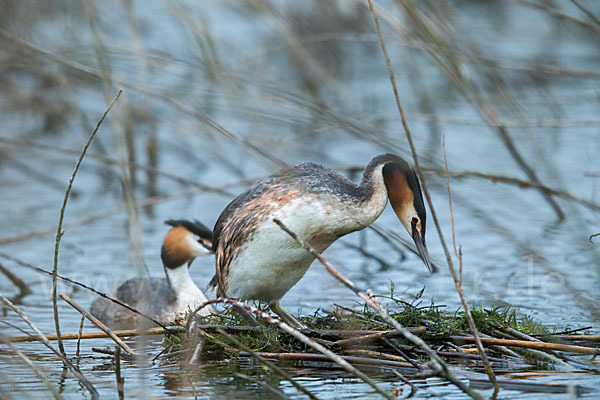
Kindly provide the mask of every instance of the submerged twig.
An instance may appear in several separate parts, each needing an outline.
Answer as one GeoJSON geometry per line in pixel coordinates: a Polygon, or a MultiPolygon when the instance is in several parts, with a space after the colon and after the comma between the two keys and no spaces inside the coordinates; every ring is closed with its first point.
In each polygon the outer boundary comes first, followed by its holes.
{"type": "Polygon", "coordinates": [[[124,379],[121,375],[121,365],[120,361],[121,357],[121,349],[119,346],[115,346],[114,352],[115,366],[115,373],[117,389],[119,399],[122,400],[124,399],[124,379]]]}
{"type": "Polygon", "coordinates": [[[70,192],[76,175],[89,146],[104,120],[122,93],[121,89],[110,103],[98,122],[87,141],[77,161],[73,172],[69,180],[63,201],[60,211],[59,221],[57,227],[54,254],[54,261],[52,273],[52,298],[55,328],[58,340],[58,348],[64,356],[65,352],[61,337],[58,311],[57,300],[57,286],[58,264],[58,257],[60,242],[63,234],[62,227],[65,211],[70,192]]]}
{"type": "Polygon", "coordinates": [[[13,344],[2,334],[0,334],[0,340],[25,363],[46,386],[50,392],[56,400],[60,400],[63,398],[56,388],[52,384],[42,370],[34,363],[19,349],[13,344]]]}
{"type": "Polygon", "coordinates": [[[287,380],[299,391],[305,394],[310,398],[314,400],[318,399],[316,396],[302,385],[297,382],[290,374],[278,366],[266,359],[256,352],[253,351],[233,336],[222,329],[217,329],[217,333],[218,332],[226,337],[230,340],[237,346],[244,351],[250,354],[254,358],[267,368],[273,371],[277,374],[283,377],[287,380]]]}
{"type": "Polygon", "coordinates": [[[235,371],[234,376],[249,381],[262,387],[266,390],[278,396],[283,399],[289,399],[289,397],[284,393],[280,390],[270,385],[263,381],[249,376],[235,371]]]}
{"type": "Polygon", "coordinates": [[[334,353],[287,324],[275,318],[264,312],[242,302],[233,299],[225,298],[218,298],[220,299],[208,300],[195,309],[188,317],[186,325],[186,330],[190,328],[194,316],[203,308],[211,304],[224,303],[238,306],[254,314],[270,323],[275,325],[295,338],[305,344],[320,352],[330,360],[336,363],[346,370],[362,380],[383,396],[390,400],[396,399],[393,395],[382,388],[374,381],[365,374],[353,366],[342,357],[334,353]]]}
{"type": "MultiPolygon", "coordinates": [[[[338,357],[345,362],[350,362],[356,364],[387,367],[403,368],[417,372],[418,370],[409,363],[405,362],[367,357],[363,357],[342,355],[338,357]]],[[[295,361],[313,361],[330,362],[333,360],[325,354],[305,353],[281,353],[257,352],[256,354],[266,358],[271,358],[280,360],[295,361]]],[[[251,354],[247,352],[239,352],[238,355],[242,357],[251,357],[251,354]]],[[[341,365],[337,361],[333,361],[341,365]]]]}
{"type": "Polygon", "coordinates": [[[418,389],[416,385],[411,382],[399,372],[397,370],[393,370],[393,373],[403,382],[407,384],[411,387],[411,391],[407,397],[405,398],[411,398],[416,393],[418,389]]]}
{"type": "Polygon", "coordinates": [[[93,400],[98,399],[99,395],[97,391],[89,380],[82,375],[78,368],[74,366],[72,362],[61,352],[53,347],[49,341],[37,327],[30,321],[28,317],[11,302],[6,298],[0,294],[0,301],[4,302],[8,307],[12,310],[37,334],[40,339],[64,364],[90,393],[93,400]]]}

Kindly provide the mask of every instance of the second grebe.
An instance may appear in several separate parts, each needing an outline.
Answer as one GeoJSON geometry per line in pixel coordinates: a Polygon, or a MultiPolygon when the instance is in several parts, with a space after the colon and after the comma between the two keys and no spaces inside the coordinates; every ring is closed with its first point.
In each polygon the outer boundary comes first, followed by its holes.
{"type": "MultiPolygon", "coordinates": [[[[174,319],[176,315],[194,308],[207,300],[203,293],[192,280],[188,270],[195,257],[200,255],[211,254],[212,233],[209,228],[198,222],[193,222],[185,220],[169,220],[164,222],[172,227],[166,235],[161,250],[161,257],[164,267],[166,278],[131,279],[125,282],[110,296],[119,300],[162,323],[168,322],[174,319]],[[144,305],[139,301],[146,287],[148,300],[144,305]]],[[[134,326],[139,319],[138,315],[115,303],[103,298],[98,298],[91,306],[90,313],[112,328],[120,329],[134,326]]],[[[207,315],[215,311],[212,307],[206,307],[200,311],[200,315],[207,315]]]]}
{"type": "Polygon", "coordinates": [[[342,236],[362,229],[374,222],[383,211],[389,199],[395,213],[413,239],[419,254],[427,267],[432,270],[425,242],[426,214],[418,178],[412,168],[400,157],[390,154],[384,154],[373,158],[365,169],[362,180],[359,186],[332,170],[313,163],[305,163],[284,169],[259,181],[232,201],[221,214],[214,228],[212,249],[216,255],[216,274],[210,284],[217,289],[218,296],[267,302],[272,310],[285,321],[296,326],[301,326],[289,313],[279,305],[279,299],[300,280],[314,260],[313,256],[306,251],[272,220],[279,219],[290,229],[313,246],[318,252],[322,252],[342,236]]]}

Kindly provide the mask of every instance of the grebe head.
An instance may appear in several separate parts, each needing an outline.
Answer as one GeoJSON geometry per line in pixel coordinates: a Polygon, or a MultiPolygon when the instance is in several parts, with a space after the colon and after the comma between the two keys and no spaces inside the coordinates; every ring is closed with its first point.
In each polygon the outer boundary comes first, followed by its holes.
{"type": "Polygon", "coordinates": [[[419,181],[415,172],[406,161],[399,157],[392,155],[387,155],[388,161],[383,167],[382,172],[389,199],[393,209],[402,224],[413,239],[419,254],[429,271],[432,272],[432,266],[425,243],[426,217],[426,212],[421,192],[419,181]]]}
{"type": "Polygon", "coordinates": [[[174,269],[186,263],[190,266],[195,257],[201,255],[210,254],[212,245],[212,231],[198,221],[178,220],[168,220],[164,223],[173,227],[166,235],[162,246],[161,257],[165,268],[170,269],[174,269]]]}

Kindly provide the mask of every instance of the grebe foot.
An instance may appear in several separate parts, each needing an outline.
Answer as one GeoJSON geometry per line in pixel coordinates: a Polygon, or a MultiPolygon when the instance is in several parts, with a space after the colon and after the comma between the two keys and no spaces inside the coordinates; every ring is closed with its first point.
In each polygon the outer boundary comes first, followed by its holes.
{"type": "Polygon", "coordinates": [[[280,305],[279,302],[273,302],[269,307],[273,312],[279,316],[282,321],[296,329],[307,329],[307,327],[296,319],[293,315],[280,305]]]}

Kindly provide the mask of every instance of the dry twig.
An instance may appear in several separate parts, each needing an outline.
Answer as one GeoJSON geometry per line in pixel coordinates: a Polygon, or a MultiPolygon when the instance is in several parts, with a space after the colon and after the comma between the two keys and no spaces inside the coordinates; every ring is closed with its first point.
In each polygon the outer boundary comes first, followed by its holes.
{"type": "MultiPolygon", "coordinates": [[[[367,334],[346,339],[342,339],[332,343],[337,346],[344,347],[348,347],[365,344],[371,342],[384,338],[393,338],[403,336],[401,331],[397,330],[390,330],[392,331],[387,331],[372,333],[367,334]]],[[[414,334],[421,334],[425,333],[426,329],[425,327],[407,327],[406,329],[414,334]]]]}
{"type": "Polygon", "coordinates": [[[303,240],[302,240],[279,220],[274,218],[274,222],[283,230],[301,245],[307,251],[320,261],[325,267],[328,272],[350,289],[363,300],[385,321],[401,332],[404,337],[425,351],[430,358],[433,365],[433,373],[451,382],[464,392],[473,398],[478,399],[483,399],[480,395],[472,390],[454,376],[440,357],[420,338],[412,333],[395,320],[391,318],[385,309],[375,299],[359,289],[355,284],[340,273],[319,253],[303,240]]]}
{"type": "MultiPolygon", "coordinates": [[[[594,348],[581,346],[560,344],[556,343],[535,342],[524,340],[498,339],[496,338],[480,338],[482,343],[488,345],[498,345],[510,347],[517,347],[542,350],[553,350],[577,353],[591,355],[596,355],[600,353],[599,348],[594,348]]],[[[452,341],[458,344],[470,343],[474,342],[474,338],[466,336],[450,336],[452,341]]]]}
{"type": "MultiPolygon", "coordinates": [[[[337,356],[342,360],[356,364],[399,368],[403,368],[408,370],[417,371],[417,369],[408,362],[382,359],[368,357],[346,356],[337,356]]],[[[332,361],[332,359],[325,354],[303,353],[282,353],[258,352],[256,354],[266,358],[291,361],[319,361],[323,362],[332,361]]],[[[237,354],[242,357],[251,357],[251,354],[247,352],[238,352],[237,354]]],[[[336,361],[335,362],[342,365],[336,361]]]]}
{"type": "Polygon", "coordinates": [[[455,282],[455,286],[461,300],[469,327],[473,334],[478,351],[481,357],[488,375],[494,387],[494,391],[493,398],[495,399],[499,391],[499,386],[497,383],[495,375],[486,354],[482,344],[479,340],[479,335],[468,305],[462,289],[462,274],[463,270],[462,253],[460,249],[457,251],[456,247],[455,236],[454,220],[452,204],[452,200],[449,177],[447,173],[448,169],[445,145],[445,135],[442,136],[444,162],[444,166],[446,173],[446,180],[449,202],[449,208],[451,217],[452,235],[453,245],[455,254],[459,262],[459,273],[458,278],[453,268],[451,268],[452,275],[455,282]]]}
{"type": "MultiPolygon", "coordinates": [[[[170,329],[160,322],[153,318],[124,303],[117,299],[109,296],[91,287],[63,276],[57,275],[60,279],[93,292],[101,297],[114,303],[154,323],[164,329],[168,334],[170,329]]],[[[51,276],[53,273],[34,266],[5,253],[0,253],[0,257],[8,259],[20,265],[51,276]]]]}
{"type": "MultiPolygon", "coordinates": [[[[447,248],[441,228],[431,200],[423,174],[421,170],[415,146],[404,113],[400,100],[396,83],[391,63],[385,45],[376,13],[373,6],[372,0],[368,0],[368,4],[376,29],[379,41],[385,60],[397,107],[400,114],[402,123],[407,139],[409,143],[415,166],[418,175],[434,221],[442,245],[444,249],[449,268],[453,277],[458,292],[470,327],[475,338],[478,339],[478,334],[468,306],[460,288],[460,279],[457,275],[454,269],[451,257],[447,248]]],[[[496,399],[499,389],[494,373],[489,363],[486,363],[486,370],[491,381],[494,387],[493,399],[496,399]]],[[[471,396],[481,397],[473,391],[472,391],[467,392],[471,396]]],[[[478,342],[478,347],[482,350],[482,345],[478,342]]],[[[481,355],[485,361],[484,351],[481,355]]]]}
{"type": "Polygon", "coordinates": [[[583,12],[592,20],[597,24],[600,25],[600,19],[593,14],[590,10],[586,8],[577,0],[570,0],[571,2],[583,12]]]}
{"type": "Polygon", "coordinates": [[[334,353],[287,324],[275,318],[264,312],[242,302],[233,299],[223,298],[206,301],[193,311],[188,317],[186,324],[186,331],[189,331],[195,316],[201,309],[211,304],[224,303],[240,307],[254,314],[270,323],[275,325],[295,338],[305,344],[320,352],[330,360],[336,363],[346,370],[362,380],[370,386],[381,395],[390,400],[395,400],[394,396],[380,387],[379,385],[361,371],[357,369],[342,357],[334,353]]]}
{"type": "Polygon", "coordinates": [[[54,317],[55,327],[58,340],[58,348],[64,356],[65,352],[61,337],[57,301],[57,288],[58,260],[59,246],[63,234],[62,227],[63,220],[66,207],[69,196],[75,177],[89,146],[104,120],[122,93],[121,89],[109,104],[108,108],[105,111],[92,132],[82,151],[71,176],[68,184],[60,211],[59,221],[57,227],[54,254],[54,263],[52,273],[52,298],[54,317]]]}
{"type": "Polygon", "coordinates": [[[83,329],[85,321],[85,315],[82,314],[80,322],[80,324],[77,338],[76,351],[76,358],[79,358],[80,354],[80,346],[81,340],[83,333],[83,329]]]}
{"type": "MultiPolygon", "coordinates": [[[[68,296],[60,292],[59,297],[70,305],[74,308],[100,329],[106,333],[114,342],[129,354],[135,354],[135,352],[125,343],[109,328],[103,323],[95,317],[84,310],[68,296]]],[[[57,337],[61,337],[57,335],[57,337]]]]}
{"type": "Polygon", "coordinates": [[[596,31],[600,30],[600,26],[595,25],[571,16],[560,11],[555,8],[542,4],[527,0],[514,0],[521,4],[536,9],[538,9],[544,12],[557,18],[562,19],[573,22],[583,27],[596,31]]]}

